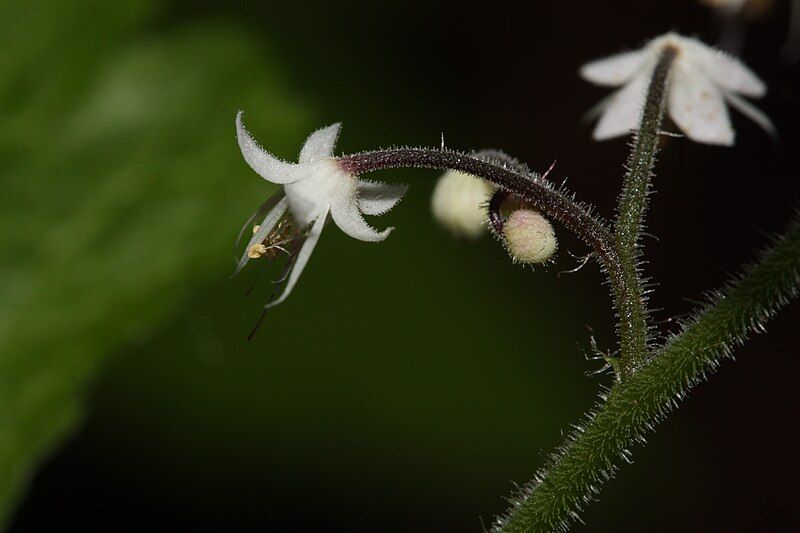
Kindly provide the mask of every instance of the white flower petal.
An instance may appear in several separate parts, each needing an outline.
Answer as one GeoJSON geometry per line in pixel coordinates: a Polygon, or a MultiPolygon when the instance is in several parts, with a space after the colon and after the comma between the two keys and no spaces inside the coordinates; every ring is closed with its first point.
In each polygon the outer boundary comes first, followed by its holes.
{"type": "Polygon", "coordinates": [[[621,53],[605,58],[593,61],[582,66],[579,71],[580,75],[586,80],[598,85],[609,86],[619,86],[630,80],[644,64],[649,52],[645,49],[621,53]]]}
{"type": "Polygon", "coordinates": [[[726,53],[710,47],[699,41],[692,39],[686,39],[685,47],[705,75],[726,91],[738,93],[750,97],[760,98],[765,94],[767,89],[765,83],[751,70],[736,58],[726,53]]]}
{"type": "Polygon", "coordinates": [[[314,223],[297,256],[288,278],[287,284],[280,297],[266,306],[267,309],[278,305],[288,297],[304,269],[318,241],[327,218],[327,211],[323,211],[314,223]]]}
{"type": "Polygon", "coordinates": [[[308,137],[301,150],[299,157],[299,163],[305,163],[312,162],[331,157],[341,129],[341,123],[335,123],[333,125],[319,129],[314,132],[308,137]]]}
{"type": "Polygon", "coordinates": [[[687,137],[695,141],[710,144],[731,146],[734,141],[734,132],[732,128],[723,96],[719,88],[700,72],[686,68],[681,65],[676,65],[672,74],[672,79],[668,97],[668,107],[670,116],[687,137]]]}
{"type": "Polygon", "coordinates": [[[330,207],[332,218],[339,228],[348,235],[356,239],[369,242],[383,241],[394,228],[388,228],[382,232],[378,232],[367,224],[360,212],[356,189],[357,184],[356,179],[353,178],[341,184],[331,199],[330,207]]]}
{"type": "Polygon", "coordinates": [[[294,170],[295,165],[281,161],[260,147],[245,128],[242,119],[243,112],[239,111],[236,118],[237,134],[238,142],[242,153],[246,161],[251,168],[263,178],[273,183],[280,184],[290,183],[300,178],[294,170]]]}
{"type": "Polygon", "coordinates": [[[768,133],[773,139],[778,139],[778,133],[774,125],[768,116],[748,101],[732,93],[724,95],[728,102],[740,112],[752,120],[768,133]]]}
{"type": "Polygon", "coordinates": [[[245,248],[244,254],[237,265],[234,275],[238,273],[249,261],[248,252],[252,245],[262,242],[272,230],[286,211],[288,207],[287,197],[283,197],[266,215],[257,232],[255,232],[245,248]]]}
{"type": "Polygon", "coordinates": [[[408,185],[393,184],[364,180],[358,180],[358,205],[361,212],[368,215],[381,215],[387,212],[396,205],[408,190],[408,185]]]}
{"type": "Polygon", "coordinates": [[[643,71],[621,89],[614,93],[603,111],[600,119],[593,133],[593,139],[598,140],[604,140],[627,134],[638,127],[646,92],[650,77],[650,71],[643,71]]]}

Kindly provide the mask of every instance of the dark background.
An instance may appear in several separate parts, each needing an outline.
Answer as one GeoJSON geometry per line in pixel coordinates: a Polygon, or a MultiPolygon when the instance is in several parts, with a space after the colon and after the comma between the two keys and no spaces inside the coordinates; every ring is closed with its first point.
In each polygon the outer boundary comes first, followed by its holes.
{"type": "MultiPolygon", "coordinates": [[[[455,242],[433,224],[426,206],[435,173],[395,171],[385,177],[414,184],[395,213],[376,223],[399,227],[386,243],[374,248],[348,240],[330,226],[295,292],[251,344],[243,341],[262,299],[241,299],[251,277],[227,280],[228,270],[207,270],[173,309],[132,340],[116,343],[90,391],[86,416],[78,431],[38,472],[10,530],[142,530],[164,526],[179,530],[476,531],[505,509],[504,496],[529,479],[570,422],[576,421],[609,377],[583,375],[597,364],[583,360],[591,325],[602,347],[613,347],[610,305],[594,264],[571,276],[555,275],[576,263],[565,251],[581,254],[585,250],[557,227],[561,245],[557,266],[533,271],[513,266],[490,238],[473,245],[455,242]]],[[[449,146],[467,149],[499,147],[541,170],[557,159],[555,176],[608,216],[612,215],[627,151],[625,139],[593,143],[581,115],[608,92],[578,79],[577,68],[586,61],[639,45],[648,38],[673,29],[715,43],[721,28],[708,9],[693,1],[528,2],[525,6],[464,2],[356,3],[164,2],[131,39],[145,39],[202,23],[230,27],[250,36],[277,61],[287,90],[307,108],[303,126],[279,141],[279,155],[293,158],[307,130],[339,120],[345,124],[339,148],[346,152],[395,144],[436,145],[442,131],[449,146]]],[[[796,525],[798,371],[797,330],[800,308],[795,302],[768,325],[768,334],[755,336],[707,383],[698,387],[600,495],[575,531],[710,531],[788,530],[796,525]]],[[[681,138],[664,141],[647,229],[659,238],[646,241],[647,271],[659,284],[651,301],[659,319],[688,314],[706,291],[716,288],[788,221],[800,195],[800,107],[798,66],[781,63],[778,53],[786,38],[789,2],[777,2],[771,12],[749,24],[742,57],[767,83],[770,94],[756,104],[774,120],[781,137],[776,143],[751,122],[732,111],[738,141],[733,148],[708,147],[681,138]]],[[[271,148],[264,129],[277,102],[265,99],[248,110],[255,136],[271,148]]],[[[231,188],[257,178],[242,163],[226,180],[231,188]]],[[[262,201],[255,197],[241,203],[242,218],[262,201]]],[[[217,249],[216,242],[205,251],[227,260],[230,248],[217,249]]],[[[230,155],[237,157],[230,112],[230,155]]]]}

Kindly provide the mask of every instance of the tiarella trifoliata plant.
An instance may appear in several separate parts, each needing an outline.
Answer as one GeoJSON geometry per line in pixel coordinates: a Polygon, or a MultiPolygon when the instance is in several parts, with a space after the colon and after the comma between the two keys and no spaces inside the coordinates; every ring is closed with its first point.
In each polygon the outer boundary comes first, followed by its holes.
{"type": "Polygon", "coordinates": [[[595,500],[603,484],[613,476],[621,460],[629,458],[631,447],[677,406],[688,390],[715,369],[749,333],[760,330],[767,319],[798,292],[800,281],[800,221],[796,220],[740,276],[729,282],[690,319],[682,322],[679,333],[658,337],[647,308],[639,243],[666,112],[690,140],[715,145],[733,145],[735,136],[725,107],[728,102],[771,131],[769,119],[741,98],[763,96],[766,85],[742,63],[693,39],[670,33],[650,41],[643,49],[590,63],[581,68],[582,76],[596,83],[623,87],[607,101],[594,136],[599,139],[634,133],[613,227],[597,216],[593,209],[547,179],[553,167],[541,175],[500,151],[459,152],[444,148],[396,148],[332,156],[339,125],[318,130],[307,139],[296,165],[282,162],[259,147],[243,127],[240,114],[237,118],[238,141],[246,161],[261,177],[284,187],[249,220],[259,220],[236,271],[252,259],[286,257],[284,280],[289,281],[280,298],[270,300],[266,307],[280,303],[294,286],[329,218],[349,236],[366,241],[382,241],[390,231],[378,232],[369,227],[361,215],[382,215],[405,194],[406,187],[365,181],[360,176],[378,170],[421,167],[444,170],[432,199],[433,217],[458,236],[477,237],[487,228],[500,240],[516,263],[546,264],[558,248],[552,220],[581,239],[606,275],[617,317],[618,347],[609,353],[598,353],[614,377],[611,386],[601,392],[600,399],[530,482],[513,495],[511,508],[491,525],[495,531],[541,531],[566,530],[586,504],[595,500]]]}

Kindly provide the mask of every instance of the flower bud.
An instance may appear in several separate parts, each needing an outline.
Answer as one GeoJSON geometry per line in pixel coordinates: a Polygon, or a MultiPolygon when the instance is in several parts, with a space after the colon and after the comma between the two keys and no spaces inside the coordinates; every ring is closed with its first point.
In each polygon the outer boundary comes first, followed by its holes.
{"type": "Polygon", "coordinates": [[[557,240],[551,223],[536,211],[524,208],[513,211],[505,221],[503,228],[503,234],[508,252],[514,261],[529,264],[545,262],[553,255],[557,248],[557,240]]]}
{"type": "Polygon", "coordinates": [[[486,230],[487,215],[485,206],[494,189],[492,184],[458,171],[449,170],[440,177],[433,191],[431,207],[435,219],[443,226],[452,232],[455,236],[473,239],[480,237],[486,230]]]}

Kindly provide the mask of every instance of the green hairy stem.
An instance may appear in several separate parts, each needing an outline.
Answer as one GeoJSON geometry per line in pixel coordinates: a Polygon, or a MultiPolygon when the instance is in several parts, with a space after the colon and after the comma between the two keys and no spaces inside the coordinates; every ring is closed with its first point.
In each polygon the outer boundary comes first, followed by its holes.
{"type": "Polygon", "coordinates": [[[760,262],[749,267],[717,293],[716,297],[660,349],[653,358],[623,382],[617,384],[577,427],[537,475],[535,479],[517,495],[509,512],[497,520],[494,531],[517,532],[563,531],[576,520],[581,509],[598,494],[602,484],[614,475],[619,461],[630,454],[629,447],[637,442],[643,442],[643,436],[670,412],[692,387],[717,368],[750,333],[761,331],[766,320],[798,293],[800,286],[800,217],[796,216],[788,231],[775,242],[771,250],[763,254],[760,262]]]}
{"type": "Polygon", "coordinates": [[[651,183],[665,107],[665,99],[670,69],[677,52],[673,47],[666,47],[662,52],[653,73],[649,86],[642,117],[633,148],[627,163],[627,171],[619,201],[615,232],[616,245],[624,282],[621,286],[614,285],[615,298],[619,319],[620,352],[618,370],[620,379],[624,379],[638,368],[648,357],[649,328],[647,322],[646,300],[641,276],[638,268],[641,252],[640,235],[651,183]]]}

